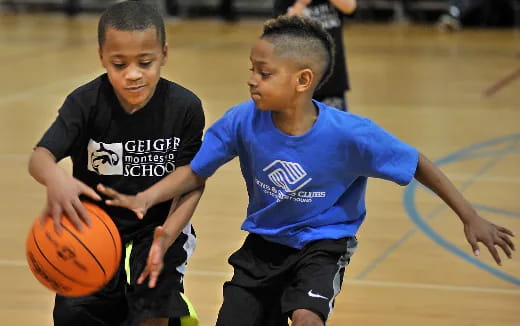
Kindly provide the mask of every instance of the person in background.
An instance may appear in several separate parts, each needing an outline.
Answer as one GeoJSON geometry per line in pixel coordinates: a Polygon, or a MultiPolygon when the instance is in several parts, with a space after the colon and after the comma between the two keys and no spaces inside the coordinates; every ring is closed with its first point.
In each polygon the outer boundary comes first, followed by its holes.
{"type": "Polygon", "coordinates": [[[273,12],[275,18],[280,15],[297,15],[310,17],[321,22],[326,31],[332,36],[335,46],[335,61],[332,74],[328,81],[315,91],[314,98],[326,104],[344,111],[348,111],[348,105],[346,93],[350,90],[350,85],[347,68],[346,49],[344,45],[343,32],[344,25],[343,20],[344,14],[351,14],[355,11],[357,4],[356,0],[275,0],[273,12]]]}

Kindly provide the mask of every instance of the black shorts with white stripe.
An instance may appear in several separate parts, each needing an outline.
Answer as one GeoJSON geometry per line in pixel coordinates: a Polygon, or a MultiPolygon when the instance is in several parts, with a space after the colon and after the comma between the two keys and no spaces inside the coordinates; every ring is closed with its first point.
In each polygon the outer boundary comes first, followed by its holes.
{"type": "Polygon", "coordinates": [[[276,326],[287,325],[293,311],[297,309],[306,309],[317,313],[323,321],[327,320],[332,312],[335,297],[339,294],[342,283],[344,272],[357,245],[356,237],[348,237],[335,240],[327,239],[315,241],[300,250],[268,241],[258,235],[249,234],[242,247],[230,256],[229,262],[234,268],[234,274],[232,280],[224,284],[224,301],[218,316],[217,326],[250,326],[265,325],[276,326]]]}

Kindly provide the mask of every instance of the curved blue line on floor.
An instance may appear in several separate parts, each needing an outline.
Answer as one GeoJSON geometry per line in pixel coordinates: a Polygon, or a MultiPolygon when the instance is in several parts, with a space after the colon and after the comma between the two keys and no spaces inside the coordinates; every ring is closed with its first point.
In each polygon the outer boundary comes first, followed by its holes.
{"type": "MultiPolygon", "coordinates": [[[[520,279],[506,273],[496,268],[490,266],[476,258],[468,254],[446,240],[431,228],[426,221],[418,212],[415,205],[415,195],[417,187],[419,183],[415,180],[405,189],[404,196],[404,205],[407,212],[412,220],[418,227],[422,231],[439,245],[472,264],[490,273],[495,276],[520,287],[520,279]]],[[[464,160],[468,158],[474,158],[473,154],[476,150],[490,146],[506,143],[511,141],[512,145],[501,151],[497,151],[492,154],[488,152],[488,156],[499,156],[511,151],[520,139],[520,134],[515,134],[499,138],[473,145],[451,154],[435,162],[436,165],[442,165],[451,162],[464,160]]],[[[481,250],[482,254],[486,250],[485,246],[481,250]]],[[[492,209],[484,206],[480,206],[485,208],[492,209]]],[[[501,213],[506,212],[502,210],[501,213]]]]}
{"type": "MultiPolygon", "coordinates": [[[[471,178],[462,185],[459,190],[462,192],[467,188],[480,176],[484,174],[487,170],[495,165],[502,156],[516,151],[520,138],[520,134],[514,134],[468,146],[439,160],[434,164],[441,165],[456,161],[461,161],[483,157],[490,157],[491,159],[471,178]],[[493,148],[489,149],[490,146],[505,145],[504,148],[493,148]]],[[[419,229],[410,229],[399,239],[386,249],[361,271],[354,279],[362,279],[368,274],[376,268],[378,264],[385,260],[390,254],[396,250],[410,238],[419,229]]],[[[448,207],[443,203],[439,205],[426,215],[426,219],[429,220],[434,218],[444,209],[448,207]]],[[[414,187],[413,191],[416,191],[417,186],[421,186],[427,191],[428,189],[416,182],[412,182],[410,186],[405,191],[405,197],[410,187],[414,187]]],[[[408,209],[405,202],[405,207],[408,211],[415,210],[414,201],[409,204],[412,208],[408,209]]],[[[517,213],[501,210],[499,213],[506,215],[516,214],[517,213]]],[[[485,207],[489,210],[494,209],[496,213],[498,209],[485,207]]],[[[415,195],[413,193],[412,199],[413,201],[415,195]]],[[[413,214],[409,213],[410,217],[413,214]]],[[[471,258],[474,257],[467,255],[471,258]]]]}
{"type": "Polygon", "coordinates": [[[516,218],[520,217],[520,212],[517,212],[505,210],[493,207],[478,204],[472,203],[472,205],[475,209],[489,212],[510,217],[516,218]]]}

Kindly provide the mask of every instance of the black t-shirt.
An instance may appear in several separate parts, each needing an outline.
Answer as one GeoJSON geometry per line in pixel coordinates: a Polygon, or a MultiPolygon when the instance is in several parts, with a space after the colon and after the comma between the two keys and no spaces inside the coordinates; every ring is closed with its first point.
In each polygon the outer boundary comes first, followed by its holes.
{"type": "MultiPolygon", "coordinates": [[[[53,153],[58,160],[70,156],[73,163],[73,176],[94,189],[99,182],[126,194],[135,194],[146,189],[173,171],[176,167],[189,164],[200,147],[205,120],[201,102],[197,96],[190,91],[175,83],[161,78],[151,99],[143,108],[133,114],[126,113],[119,103],[106,74],[78,88],[69,95],[60,109],[56,120],[46,132],[38,144],[53,153]]],[[[155,227],[163,223],[169,211],[171,200],[152,207],[147,213],[143,220],[138,220],[134,213],[125,209],[107,206],[98,202],[113,219],[125,242],[145,232],[151,232],[155,227]]]]}
{"type": "MultiPolygon", "coordinates": [[[[341,12],[327,0],[313,0],[306,10],[304,14],[321,22],[323,26],[332,37],[335,43],[335,64],[332,74],[329,79],[320,89],[316,90],[315,97],[342,96],[344,92],[350,89],[349,84],[343,40],[343,16],[341,12]]],[[[295,0],[275,0],[274,5],[273,13],[275,17],[286,14],[289,7],[293,6],[295,0]]]]}

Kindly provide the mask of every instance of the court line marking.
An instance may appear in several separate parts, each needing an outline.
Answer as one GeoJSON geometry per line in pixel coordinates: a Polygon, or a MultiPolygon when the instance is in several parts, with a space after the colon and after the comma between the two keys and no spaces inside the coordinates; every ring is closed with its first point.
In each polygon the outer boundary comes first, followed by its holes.
{"type": "MultiPolygon", "coordinates": [[[[496,269],[469,255],[442,238],[427,225],[426,221],[435,218],[437,214],[448,207],[444,203],[439,205],[424,218],[419,215],[416,209],[414,200],[415,190],[419,184],[417,181],[413,180],[404,192],[404,206],[409,216],[419,229],[410,229],[398,240],[378,256],[360,273],[354,278],[358,280],[362,279],[373,270],[402,244],[419,230],[423,232],[442,247],[453,253],[476,266],[506,281],[520,286],[520,279],[496,269]]],[[[438,166],[455,161],[461,161],[473,158],[471,154],[478,150],[487,146],[507,144],[505,148],[488,153],[491,158],[488,162],[469,179],[458,188],[462,192],[466,189],[478,179],[489,169],[495,165],[506,153],[510,153],[512,149],[516,147],[520,138],[520,134],[513,134],[479,143],[471,145],[449,155],[435,162],[438,166]],[[513,143],[506,143],[511,141],[513,143]]]]}
{"type": "Polygon", "coordinates": [[[441,290],[448,291],[476,292],[481,293],[495,293],[515,295],[520,295],[520,290],[509,289],[491,288],[485,287],[463,286],[444,284],[415,283],[403,282],[374,281],[372,280],[354,280],[345,280],[346,284],[351,285],[382,287],[402,288],[419,289],[441,290]]]}
{"type": "MultiPolygon", "coordinates": [[[[493,267],[467,253],[443,238],[440,234],[434,231],[426,221],[418,212],[416,206],[415,198],[417,182],[413,182],[405,190],[403,203],[409,216],[418,228],[440,246],[466,261],[483,270],[507,282],[520,286],[520,278],[493,267]]],[[[481,149],[491,145],[498,145],[507,144],[506,151],[511,148],[518,145],[520,141],[520,134],[513,134],[507,136],[480,143],[474,144],[437,161],[436,163],[440,165],[446,164],[454,161],[458,161],[459,157],[463,157],[465,153],[481,149]]],[[[468,180],[468,183],[473,183],[480,176],[477,172],[472,179],[468,180]]],[[[500,159],[504,154],[497,153],[496,159],[500,159]]],[[[486,168],[492,160],[483,168],[486,168]]],[[[481,245],[484,251],[485,246],[481,245]]],[[[503,253],[501,256],[504,257],[503,253]]]]}
{"type": "Polygon", "coordinates": [[[485,90],[483,95],[486,97],[490,97],[494,95],[503,88],[517,79],[520,78],[520,67],[512,72],[496,81],[490,86],[485,90]]]}
{"type": "MultiPolygon", "coordinates": [[[[491,293],[515,295],[520,295],[520,290],[485,287],[463,286],[444,284],[415,283],[403,282],[378,281],[374,280],[366,280],[346,279],[343,284],[358,286],[385,287],[398,288],[421,289],[452,291],[474,292],[483,293],[491,293]]],[[[186,275],[187,276],[218,277],[225,277],[229,278],[232,276],[232,272],[205,270],[192,270],[188,269],[186,275]]],[[[0,266],[23,267],[27,267],[26,261],[18,260],[0,259],[0,266]]]]}
{"type": "MultiPolygon", "coordinates": [[[[492,182],[509,183],[520,183],[520,177],[495,176],[484,176],[479,178],[479,181],[488,181],[492,182]]],[[[457,173],[451,173],[445,172],[446,175],[448,175],[449,179],[454,181],[467,180],[470,176],[469,174],[457,173]]],[[[421,185],[423,188],[427,189],[427,188],[421,185]]]]}
{"type": "Polygon", "coordinates": [[[512,217],[520,217],[520,212],[518,212],[510,211],[493,207],[489,207],[489,206],[472,203],[473,207],[478,210],[481,210],[489,212],[507,216],[512,217]]]}

